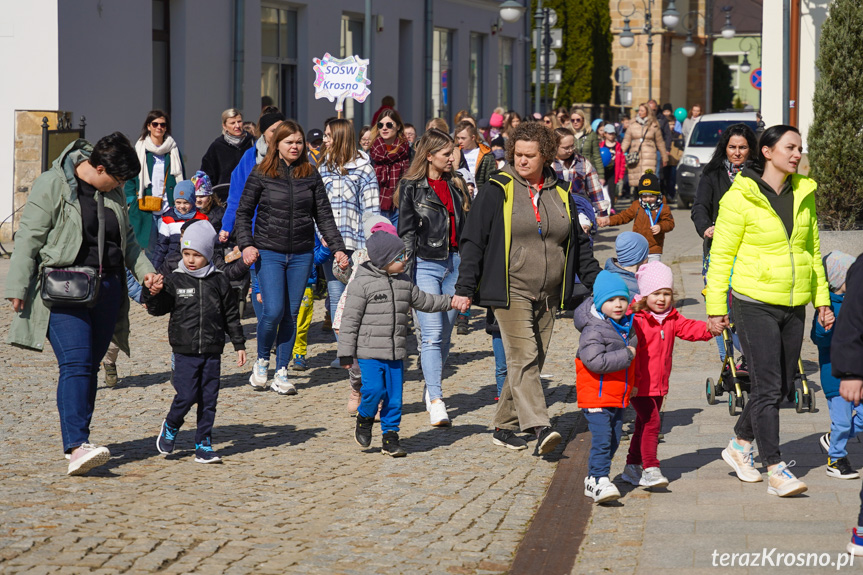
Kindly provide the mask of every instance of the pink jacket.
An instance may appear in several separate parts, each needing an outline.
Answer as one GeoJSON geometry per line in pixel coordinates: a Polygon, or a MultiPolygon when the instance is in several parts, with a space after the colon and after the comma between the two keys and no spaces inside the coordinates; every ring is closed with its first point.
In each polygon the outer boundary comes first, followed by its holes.
{"type": "Polygon", "coordinates": [[[661,325],[649,310],[645,310],[635,313],[633,317],[638,342],[635,359],[635,384],[637,388],[637,396],[664,396],[668,394],[669,379],[672,366],[672,360],[675,338],[691,341],[710,341],[713,337],[707,329],[707,324],[703,321],[687,319],[674,308],[664,320],[661,325]]]}

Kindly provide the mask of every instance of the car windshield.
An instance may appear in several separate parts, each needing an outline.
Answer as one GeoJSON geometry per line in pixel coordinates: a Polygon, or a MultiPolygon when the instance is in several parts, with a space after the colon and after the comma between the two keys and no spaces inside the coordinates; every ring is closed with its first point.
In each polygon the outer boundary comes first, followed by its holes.
{"type": "Polygon", "coordinates": [[[693,129],[689,142],[689,146],[706,147],[714,148],[718,143],[724,130],[732,125],[742,123],[747,125],[755,131],[757,126],[756,122],[752,121],[702,121],[697,123],[693,129]]]}

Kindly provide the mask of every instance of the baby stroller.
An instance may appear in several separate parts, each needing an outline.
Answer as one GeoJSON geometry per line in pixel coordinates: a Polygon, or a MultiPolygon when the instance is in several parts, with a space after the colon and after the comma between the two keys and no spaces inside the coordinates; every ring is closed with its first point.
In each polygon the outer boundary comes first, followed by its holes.
{"type": "MultiPolygon", "coordinates": [[[[726,328],[723,332],[723,339],[726,350],[725,360],[717,385],[712,378],[707,378],[705,391],[708,404],[712,405],[716,403],[716,398],[728,393],[728,409],[731,416],[738,415],[738,406],[741,411],[749,399],[751,384],[748,371],[744,361],[737,363],[734,357],[734,349],[730,329],[726,328]]],[[[801,413],[805,411],[814,412],[816,403],[815,396],[808,384],[808,380],[802,365],[802,359],[798,359],[798,369],[794,379],[794,388],[793,399],[797,413],[801,413]]]]}

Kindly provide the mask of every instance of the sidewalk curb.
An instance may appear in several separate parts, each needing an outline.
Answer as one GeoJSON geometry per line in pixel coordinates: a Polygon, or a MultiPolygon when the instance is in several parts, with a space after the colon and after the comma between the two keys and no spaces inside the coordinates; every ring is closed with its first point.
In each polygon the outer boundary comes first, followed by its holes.
{"type": "Polygon", "coordinates": [[[517,550],[509,575],[570,575],[586,532],[586,527],[592,516],[593,504],[589,498],[583,496],[583,477],[586,473],[590,446],[590,438],[585,417],[578,411],[576,423],[567,439],[566,446],[542,502],[517,550]]]}

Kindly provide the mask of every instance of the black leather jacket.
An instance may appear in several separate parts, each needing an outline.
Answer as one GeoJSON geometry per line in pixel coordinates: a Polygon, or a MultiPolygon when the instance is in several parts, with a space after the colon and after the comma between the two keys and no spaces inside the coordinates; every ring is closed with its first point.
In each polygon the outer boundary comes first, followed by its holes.
{"type": "MultiPolygon", "coordinates": [[[[410,181],[404,180],[400,183],[398,232],[405,244],[406,252],[407,273],[412,276],[414,258],[418,257],[429,260],[444,260],[450,255],[450,219],[448,211],[426,179],[410,181]]],[[[461,189],[450,179],[449,188],[453,199],[456,230],[456,239],[460,238],[466,219],[466,214],[463,208],[465,196],[461,189]]]]}

